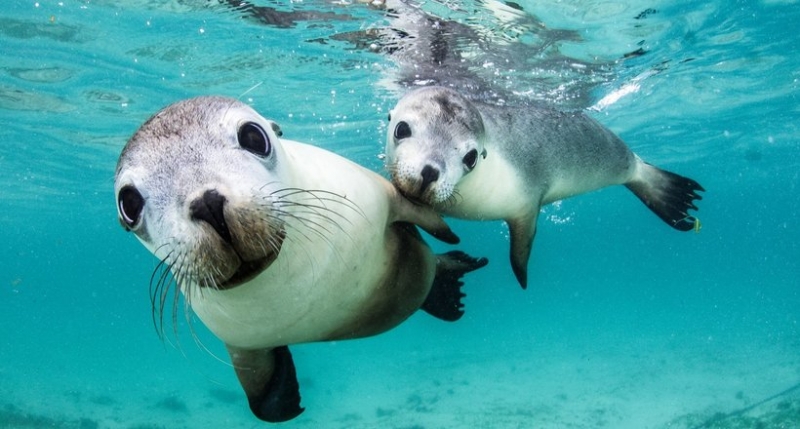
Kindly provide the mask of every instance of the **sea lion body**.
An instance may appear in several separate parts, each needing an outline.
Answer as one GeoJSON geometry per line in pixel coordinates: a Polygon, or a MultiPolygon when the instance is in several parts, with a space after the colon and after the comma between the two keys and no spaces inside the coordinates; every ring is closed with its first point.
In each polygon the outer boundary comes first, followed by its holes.
{"type": "Polygon", "coordinates": [[[453,89],[441,87],[424,87],[407,93],[391,112],[386,148],[386,164],[393,182],[403,194],[446,215],[473,220],[505,219],[510,229],[512,267],[522,287],[527,286],[527,266],[540,208],[545,204],[612,185],[624,184],[664,221],[674,228],[684,231],[693,229],[693,219],[686,211],[696,208],[693,203],[702,187],[696,181],[660,169],[644,162],[616,135],[582,112],[564,112],[540,106],[511,107],[486,104],[469,100],[453,89]]]}
{"type": "MultiPolygon", "coordinates": [[[[115,183],[119,218],[123,227],[131,231],[171,272],[172,278],[199,319],[226,345],[252,410],[257,417],[272,422],[290,420],[302,412],[295,368],[287,345],[302,343],[363,337],[377,334],[397,326],[419,308],[446,320],[457,320],[462,313],[460,276],[487,263],[485,259],[473,259],[458,251],[435,256],[413,225],[417,225],[450,244],[459,241],[435,211],[411,204],[383,177],[326,150],[279,137],[279,127],[237,100],[218,97],[200,97],[172,104],[149,119],[131,138],[119,158],[115,183]]],[[[155,273],[152,286],[155,312],[163,311],[172,281],[166,273],[155,273]]]]}
{"type": "MultiPolygon", "coordinates": [[[[282,140],[283,157],[279,164],[304,166],[282,172],[282,183],[273,182],[270,187],[286,186],[309,190],[321,189],[346,199],[347,203],[324,202],[335,212],[307,213],[306,221],[318,224],[321,231],[304,233],[301,238],[284,240],[279,255],[270,267],[245,284],[228,290],[208,290],[192,289],[192,310],[226,344],[243,348],[263,348],[308,342],[361,337],[376,334],[395,326],[418,309],[427,295],[435,273],[435,257],[422,240],[394,225],[385,181],[376,178],[375,174],[325,150],[298,142],[282,140]]],[[[249,180],[254,187],[270,179],[251,175],[238,181],[249,180]]],[[[329,194],[319,198],[332,198],[329,194]]]]}

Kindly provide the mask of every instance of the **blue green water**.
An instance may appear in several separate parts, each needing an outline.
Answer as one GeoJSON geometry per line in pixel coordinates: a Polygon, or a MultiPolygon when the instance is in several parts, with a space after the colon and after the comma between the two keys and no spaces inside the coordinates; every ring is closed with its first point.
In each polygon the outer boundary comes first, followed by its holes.
{"type": "MultiPolygon", "coordinates": [[[[481,43],[461,35],[458,42],[478,53],[465,59],[471,73],[516,97],[540,100],[565,108],[583,108],[620,135],[645,160],[698,180],[707,191],[697,213],[704,227],[697,233],[678,233],[665,226],[623,187],[606,189],[546,207],[540,220],[526,292],[518,288],[507,262],[507,232],[502,223],[449,222],[462,239],[461,250],[490,257],[490,266],[467,277],[466,317],[450,325],[420,313],[390,333],[369,339],[293,347],[306,412],[284,427],[386,428],[591,428],[800,427],[800,359],[800,225],[800,113],[799,4],[795,1],[549,1],[518,1],[510,20],[494,2],[427,2],[418,9],[477,30],[481,43]]],[[[319,145],[380,172],[386,115],[402,92],[396,84],[405,67],[387,54],[366,49],[338,35],[396,24],[380,10],[354,2],[253,2],[265,8],[335,14],[272,26],[222,1],[9,1],[0,11],[0,325],[0,427],[129,428],[266,427],[250,415],[222,346],[195,321],[202,347],[194,342],[184,321],[162,342],[151,325],[148,281],[157,261],[116,221],[112,181],[116,159],[127,138],[156,110],[179,99],[208,93],[239,97],[281,124],[287,137],[319,145]]]]}

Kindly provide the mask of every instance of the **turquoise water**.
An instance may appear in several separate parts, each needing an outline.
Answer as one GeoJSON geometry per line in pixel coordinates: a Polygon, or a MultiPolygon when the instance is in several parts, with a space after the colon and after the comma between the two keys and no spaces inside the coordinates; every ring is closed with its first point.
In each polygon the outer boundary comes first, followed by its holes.
{"type": "MultiPolygon", "coordinates": [[[[798,101],[800,8],[796,1],[669,2],[521,1],[508,8],[492,2],[429,2],[404,11],[439,16],[461,25],[454,47],[468,53],[456,66],[505,96],[544,101],[565,108],[583,108],[620,135],[643,159],[698,180],[706,190],[698,215],[704,227],[697,233],[678,233],[666,227],[623,188],[610,188],[545,207],[532,256],[529,290],[520,291],[507,264],[507,231],[502,223],[449,222],[462,239],[461,250],[490,257],[489,267],[467,277],[467,315],[450,325],[420,313],[391,332],[369,339],[293,347],[306,412],[284,427],[386,428],[800,428],[800,267],[799,230],[800,105],[798,101]]],[[[195,321],[193,326],[202,344],[196,344],[183,321],[161,342],[151,324],[148,282],[157,261],[116,222],[112,181],[116,159],[127,138],[156,110],[179,99],[208,93],[239,97],[282,125],[286,137],[319,145],[379,172],[387,115],[409,80],[407,58],[370,48],[358,31],[408,24],[388,17],[378,8],[342,2],[253,2],[285,13],[269,25],[248,10],[210,1],[12,1],[0,11],[0,193],[0,264],[0,427],[115,428],[269,427],[251,416],[222,346],[195,321]]]]}

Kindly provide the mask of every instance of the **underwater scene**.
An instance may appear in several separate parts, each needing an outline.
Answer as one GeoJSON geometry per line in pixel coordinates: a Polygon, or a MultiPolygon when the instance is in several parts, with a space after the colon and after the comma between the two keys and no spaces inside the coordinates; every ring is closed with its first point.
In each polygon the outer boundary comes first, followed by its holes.
{"type": "Polygon", "coordinates": [[[576,428],[645,429],[800,428],[800,33],[800,4],[795,0],[698,1],[572,0],[252,0],[8,0],[0,10],[0,266],[0,428],[138,429],[177,428],[576,428]],[[419,103],[416,121],[429,121],[433,141],[455,152],[455,173],[421,173],[431,190],[455,175],[470,183],[432,209],[420,193],[387,186],[405,171],[392,161],[420,130],[406,125],[397,104],[409,91],[430,86],[450,87],[484,114],[485,136],[474,150],[477,125],[463,121],[463,108],[438,99],[446,122],[419,103]],[[157,199],[163,194],[184,201],[193,197],[165,184],[230,170],[232,187],[261,193],[286,176],[316,187],[289,184],[267,196],[248,221],[234,224],[227,211],[233,200],[209,191],[185,213],[157,199]],[[239,240],[238,232],[264,220],[270,234],[252,247],[269,255],[224,277],[215,256],[191,258],[192,253],[239,240]],[[633,182],[592,173],[618,159],[579,140],[588,130],[628,144],[633,182]],[[660,176],[649,164],[686,178],[679,210],[658,216],[660,176]],[[433,267],[433,253],[463,252],[479,261],[453,279],[433,267]],[[240,144],[230,162],[202,147],[204,132],[240,144]],[[227,97],[196,102],[198,107],[152,117],[168,105],[199,96],[227,97]],[[267,281],[257,273],[266,267],[286,273],[259,295],[248,286],[267,281]],[[413,284],[389,294],[373,276],[381,274],[413,284]],[[452,300],[444,311],[431,304],[443,281],[452,300]],[[212,307],[203,303],[227,295],[241,298],[236,305],[212,307]],[[191,251],[183,237],[218,232],[191,251]],[[203,173],[182,168],[190,159],[211,163],[203,173]],[[277,316],[251,311],[246,319],[239,305],[275,309],[277,316]],[[260,381],[246,394],[236,372],[260,381]],[[252,342],[250,332],[270,331],[270,344],[252,342]],[[524,151],[528,136],[542,142],[541,152],[524,151]],[[252,372],[242,359],[263,346],[252,372]],[[280,411],[272,423],[250,407],[280,411]],[[567,145],[581,163],[564,168],[567,145]],[[270,159],[295,149],[315,155],[270,159]],[[449,143],[442,137],[455,128],[467,130],[449,143]],[[277,178],[247,186],[267,170],[277,178]],[[495,151],[499,134],[512,149],[495,151]],[[280,227],[282,215],[302,223],[280,227]],[[493,215],[514,204],[514,216],[493,215]],[[137,188],[145,176],[157,185],[137,188]],[[545,120],[524,121],[540,110],[545,120]],[[152,144],[159,135],[174,146],[152,144]],[[143,127],[119,162],[124,146],[143,127]],[[190,229],[188,218],[207,223],[190,229]],[[180,283],[194,295],[180,297],[180,283]],[[409,245],[392,252],[396,239],[409,245]],[[158,149],[136,152],[148,142],[158,149]]]}

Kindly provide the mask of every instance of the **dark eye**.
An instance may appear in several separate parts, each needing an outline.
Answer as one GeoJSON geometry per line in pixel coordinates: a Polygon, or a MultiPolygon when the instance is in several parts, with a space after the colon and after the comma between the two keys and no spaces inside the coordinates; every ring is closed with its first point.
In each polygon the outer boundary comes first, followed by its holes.
{"type": "Polygon", "coordinates": [[[118,207],[122,222],[124,227],[128,230],[132,229],[138,222],[145,203],[144,199],[137,189],[130,185],[122,187],[118,195],[118,207]]]}
{"type": "Polygon", "coordinates": [[[400,121],[396,126],[394,132],[394,139],[404,139],[410,137],[412,133],[409,124],[404,121],[400,121]]]}
{"type": "Polygon", "coordinates": [[[468,169],[471,170],[475,167],[477,160],[478,153],[476,149],[473,149],[468,152],[463,158],[463,162],[468,169]]]}
{"type": "Polygon", "coordinates": [[[270,155],[272,148],[271,143],[267,134],[258,124],[251,122],[246,122],[238,129],[238,141],[241,147],[259,156],[265,157],[270,155]]]}

